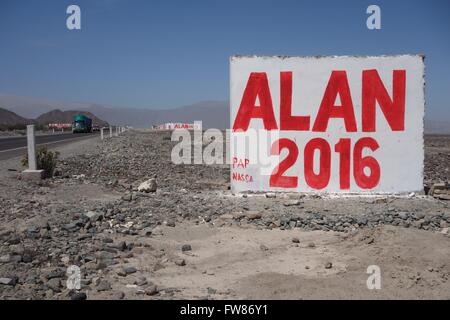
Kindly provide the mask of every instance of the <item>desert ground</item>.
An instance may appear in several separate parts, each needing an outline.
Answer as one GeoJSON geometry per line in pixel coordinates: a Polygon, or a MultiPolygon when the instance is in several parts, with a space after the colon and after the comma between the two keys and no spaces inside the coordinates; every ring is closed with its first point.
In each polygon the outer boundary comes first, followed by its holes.
{"type": "MultiPolygon", "coordinates": [[[[60,153],[60,160],[54,177],[37,184],[17,179],[22,168],[19,157],[0,161],[0,299],[450,299],[450,201],[419,193],[394,196],[341,197],[282,193],[234,194],[230,191],[229,167],[225,165],[176,165],[171,163],[170,156],[173,144],[169,132],[154,132],[133,130],[107,140],[92,138],[56,148],[60,153]],[[381,274],[381,289],[368,289],[366,282],[369,276],[366,269],[372,265],[379,266],[381,274]],[[73,274],[67,271],[74,265],[80,268],[81,289],[67,288],[67,281],[73,274]],[[156,179],[156,192],[139,192],[138,187],[150,178],[156,179]]],[[[424,179],[427,191],[434,183],[450,181],[450,136],[426,136],[424,179]]]]}

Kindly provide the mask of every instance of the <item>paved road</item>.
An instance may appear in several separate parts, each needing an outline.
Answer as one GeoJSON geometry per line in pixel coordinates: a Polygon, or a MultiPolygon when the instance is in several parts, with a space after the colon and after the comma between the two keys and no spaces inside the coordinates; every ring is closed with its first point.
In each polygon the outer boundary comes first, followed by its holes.
{"type": "MultiPolygon", "coordinates": [[[[26,152],[27,144],[27,140],[26,136],[22,137],[0,138],[0,160],[8,159],[17,156],[24,154],[26,152]]],[[[65,134],[60,134],[36,136],[36,145],[44,145],[55,146],[64,144],[83,139],[90,138],[98,134],[99,133],[83,134],[76,134],[69,133],[65,134]]]]}

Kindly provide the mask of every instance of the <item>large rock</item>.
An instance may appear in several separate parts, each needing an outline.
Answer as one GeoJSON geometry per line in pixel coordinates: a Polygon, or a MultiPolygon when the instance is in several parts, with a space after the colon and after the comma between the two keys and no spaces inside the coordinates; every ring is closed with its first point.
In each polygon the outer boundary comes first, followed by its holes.
{"type": "Polygon", "coordinates": [[[83,214],[83,215],[92,222],[95,222],[103,219],[103,215],[100,213],[92,211],[89,211],[83,214]]]}
{"type": "Polygon", "coordinates": [[[138,191],[141,192],[145,192],[147,193],[152,192],[156,192],[157,188],[157,186],[156,179],[152,178],[140,184],[139,188],[138,186],[138,191]]]}
{"type": "Polygon", "coordinates": [[[429,192],[430,195],[441,200],[450,200],[450,184],[446,183],[437,183],[433,184],[429,192]]]}
{"type": "Polygon", "coordinates": [[[17,277],[13,277],[9,278],[3,277],[5,278],[0,278],[0,284],[3,285],[14,286],[16,285],[18,281],[17,277]]]}

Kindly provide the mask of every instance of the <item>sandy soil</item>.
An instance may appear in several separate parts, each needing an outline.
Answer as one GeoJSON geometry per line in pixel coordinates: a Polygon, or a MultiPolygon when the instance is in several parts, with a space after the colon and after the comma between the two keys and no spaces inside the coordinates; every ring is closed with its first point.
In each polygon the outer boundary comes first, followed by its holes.
{"type": "MultiPolygon", "coordinates": [[[[135,281],[142,277],[149,279],[160,287],[160,298],[207,299],[450,299],[449,266],[450,238],[442,234],[395,227],[380,227],[373,230],[363,230],[350,234],[332,232],[292,230],[258,230],[253,227],[212,227],[205,225],[184,224],[174,228],[161,227],[153,238],[146,241],[146,249],[136,249],[135,257],[125,260],[125,264],[136,266],[139,272],[125,278],[116,275],[113,287],[124,292],[129,299],[149,298],[136,289],[135,281]],[[378,265],[381,271],[381,289],[369,290],[366,283],[369,276],[366,269],[371,265],[378,265]],[[192,251],[182,252],[180,247],[188,242],[192,247],[192,251]],[[179,266],[174,262],[185,259],[186,266],[179,266]],[[325,267],[327,263],[333,264],[329,270],[325,267]],[[298,239],[299,243],[291,242],[294,237],[298,239]]],[[[100,299],[111,297],[112,293],[92,293],[89,298],[100,299]]]]}

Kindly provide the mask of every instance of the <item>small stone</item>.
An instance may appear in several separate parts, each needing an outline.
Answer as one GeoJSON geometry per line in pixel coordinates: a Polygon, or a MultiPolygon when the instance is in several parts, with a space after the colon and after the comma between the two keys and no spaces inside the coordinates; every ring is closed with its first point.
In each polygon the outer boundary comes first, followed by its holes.
{"type": "Polygon", "coordinates": [[[143,286],[147,284],[148,283],[146,278],[145,277],[141,277],[137,279],[134,282],[135,285],[139,286],[143,286]]]}
{"type": "Polygon", "coordinates": [[[58,278],[52,278],[46,283],[47,287],[51,289],[54,292],[60,292],[61,290],[61,280],[58,278]]]}
{"type": "Polygon", "coordinates": [[[183,259],[179,258],[181,259],[176,259],[175,262],[176,265],[179,266],[185,266],[186,264],[186,263],[185,259],[183,259]]]}
{"type": "Polygon", "coordinates": [[[325,269],[331,269],[332,267],[332,263],[331,262],[327,262],[325,265],[325,269]]]}
{"type": "Polygon", "coordinates": [[[124,241],[122,241],[114,245],[113,246],[113,247],[121,251],[126,251],[128,248],[127,243],[124,241]]]}
{"type": "Polygon", "coordinates": [[[208,294],[216,294],[217,290],[210,287],[208,287],[207,290],[208,294]]]}
{"type": "Polygon", "coordinates": [[[102,270],[107,268],[108,266],[106,262],[104,261],[100,261],[96,264],[95,269],[98,270],[102,270]]]}
{"type": "Polygon", "coordinates": [[[308,242],[308,247],[311,248],[315,248],[315,243],[311,242],[309,244],[308,242]]]}
{"type": "Polygon", "coordinates": [[[18,263],[22,261],[22,256],[20,255],[12,255],[10,259],[11,259],[10,262],[17,263],[18,263]]]}
{"type": "Polygon", "coordinates": [[[125,293],[121,291],[118,292],[113,295],[113,300],[120,300],[124,299],[125,295],[125,293]]]}
{"type": "Polygon", "coordinates": [[[46,276],[47,279],[49,280],[55,278],[63,278],[65,276],[66,272],[65,270],[61,268],[56,268],[58,269],[51,270],[46,276]]]}
{"type": "Polygon", "coordinates": [[[128,202],[132,201],[132,194],[129,193],[124,195],[120,198],[124,201],[127,201],[128,202]]]}
{"type": "Polygon", "coordinates": [[[64,224],[62,228],[67,231],[72,232],[79,229],[79,228],[76,223],[70,223],[68,224],[64,224]]]}
{"type": "Polygon", "coordinates": [[[293,237],[292,240],[293,243],[300,243],[300,241],[297,237],[293,237]]]}
{"type": "Polygon", "coordinates": [[[182,253],[183,252],[190,251],[192,250],[192,248],[190,244],[184,244],[181,248],[182,253]]]}
{"type": "Polygon", "coordinates": [[[268,247],[263,244],[261,244],[260,247],[261,250],[263,251],[267,251],[270,249],[268,247]]]}
{"type": "Polygon", "coordinates": [[[97,286],[97,288],[96,286],[97,291],[101,292],[102,291],[108,291],[112,289],[111,285],[108,281],[104,280],[101,280],[97,286]]]}
{"type": "Polygon", "coordinates": [[[158,289],[156,285],[152,284],[148,286],[145,290],[145,294],[148,295],[153,296],[151,295],[156,295],[158,293],[158,289]]]}
{"type": "Polygon", "coordinates": [[[260,213],[256,211],[248,211],[246,215],[249,220],[252,220],[261,219],[262,216],[261,213],[260,213]]]}
{"type": "Polygon", "coordinates": [[[7,263],[11,262],[11,255],[8,254],[0,256],[0,263],[7,263]]]}
{"type": "Polygon", "coordinates": [[[86,293],[82,292],[75,292],[70,295],[71,300],[86,300],[87,298],[87,297],[86,293]]]}
{"type": "Polygon", "coordinates": [[[135,267],[131,266],[127,267],[124,267],[123,270],[126,275],[132,274],[138,271],[137,270],[135,267]]]}
{"type": "Polygon", "coordinates": [[[286,202],[285,201],[284,206],[296,206],[301,204],[302,203],[298,200],[290,200],[286,202]]]}
{"type": "Polygon", "coordinates": [[[357,219],[357,223],[360,225],[363,225],[361,226],[367,225],[368,221],[369,220],[365,217],[360,217],[357,219]]]}
{"type": "Polygon", "coordinates": [[[49,231],[46,229],[40,229],[39,236],[40,234],[40,237],[44,238],[48,238],[49,236],[49,231]]]}
{"type": "Polygon", "coordinates": [[[0,278],[0,284],[2,285],[15,286],[17,284],[18,280],[18,278],[17,277],[13,277],[9,278],[5,277],[4,278],[0,278]]]}
{"type": "Polygon", "coordinates": [[[95,222],[101,220],[103,217],[103,215],[99,213],[93,211],[89,211],[85,213],[84,212],[84,216],[88,218],[91,222],[95,222]]]}
{"type": "Polygon", "coordinates": [[[224,214],[219,217],[221,220],[230,220],[234,219],[234,216],[231,214],[224,214]]]}
{"type": "Polygon", "coordinates": [[[148,228],[144,228],[142,231],[142,234],[145,236],[151,236],[152,234],[153,229],[149,227],[146,227],[148,228]]]}
{"type": "Polygon", "coordinates": [[[400,218],[403,220],[407,220],[408,216],[409,215],[405,212],[401,212],[397,215],[399,215],[399,219],[400,218]]]}
{"type": "Polygon", "coordinates": [[[33,257],[31,253],[27,252],[26,251],[22,257],[22,262],[27,263],[29,263],[33,261],[33,257]]]}
{"type": "Polygon", "coordinates": [[[150,193],[151,192],[156,192],[157,190],[157,186],[156,179],[152,178],[144,182],[139,185],[138,190],[140,192],[150,193]]]}
{"type": "Polygon", "coordinates": [[[169,227],[175,227],[176,226],[175,221],[171,220],[170,220],[166,222],[166,225],[169,227]]]}

